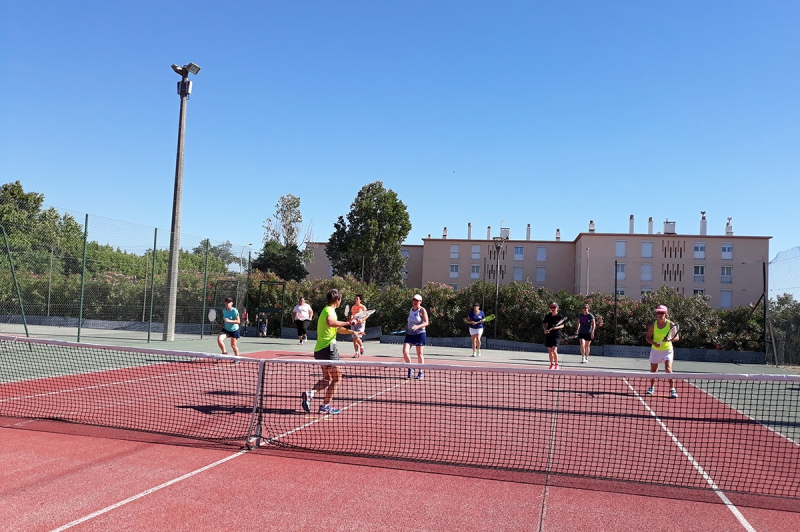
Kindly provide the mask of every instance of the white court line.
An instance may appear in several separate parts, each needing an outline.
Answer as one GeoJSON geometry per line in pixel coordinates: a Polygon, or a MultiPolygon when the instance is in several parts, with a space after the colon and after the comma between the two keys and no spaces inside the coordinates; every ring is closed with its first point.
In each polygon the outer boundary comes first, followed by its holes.
{"type": "MultiPolygon", "coordinates": [[[[245,449],[234,454],[179,477],[166,482],[162,484],[146,490],[138,494],[121,501],[71,522],[51,531],[52,532],[60,532],[104,514],[124,505],[137,500],[171,485],[194,476],[219,465],[250,452],[253,449],[245,449]]],[[[304,424],[282,434],[274,437],[267,441],[267,443],[279,440],[302,429],[310,426],[333,415],[333,413],[319,418],[311,422],[304,424]]],[[[376,393],[364,399],[357,401],[346,406],[341,409],[343,411],[402,386],[406,382],[401,383],[376,393]]]]}
{"type": "Polygon", "coordinates": [[[799,443],[788,436],[762,422],[745,412],[734,407],[716,396],[712,393],[691,382],[686,382],[724,405],[768,430],[785,439],[789,442],[800,447],[800,443],[799,443]]]}
{"type": "Polygon", "coordinates": [[[189,478],[249,452],[249,450],[245,449],[234,454],[179,477],[166,482],[102,509],[71,522],[51,531],[54,532],[59,532],[77,525],[104,514],[128,503],[133,502],[152,493],[176,483],[189,478]]]}
{"type": "Polygon", "coordinates": [[[721,500],[748,532],[755,532],[755,528],[750,524],[738,509],[719,488],[717,484],[695,459],[692,455],[651,408],[641,396],[633,387],[625,377],[623,380],[633,393],[655,420],[683,453],[694,467],[701,475],[721,500]]]}

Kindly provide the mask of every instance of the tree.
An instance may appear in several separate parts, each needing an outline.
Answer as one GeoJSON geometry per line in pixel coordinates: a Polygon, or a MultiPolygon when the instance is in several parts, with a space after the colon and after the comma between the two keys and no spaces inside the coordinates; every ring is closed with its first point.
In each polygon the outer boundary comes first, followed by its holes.
{"type": "Polygon", "coordinates": [[[275,208],[275,213],[264,222],[264,247],[259,255],[251,264],[257,269],[263,271],[271,271],[283,279],[300,281],[308,275],[305,265],[313,256],[313,252],[307,245],[312,240],[311,226],[307,230],[302,239],[300,237],[303,219],[300,210],[300,198],[291,194],[287,194],[281,197],[275,208]]]}
{"type": "Polygon", "coordinates": [[[192,249],[192,254],[205,256],[206,249],[208,246],[209,255],[218,259],[225,263],[226,266],[239,261],[239,258],[231,252],[232,245],[230,241],[226,241],[220,244],[211,246],[209,239],[203,239],[198,246],[192,249]]]}
{"type": "Polygon", "coordinates": [[[309,274],[300,258],[302,254],[295,243],[291,243],[284,245],[274,241],[266,241],[260,255],[252,262],[252,266],[256,269],[262,271],[270,271],[274,273],[284,280],[288,280],[301,281],[309,274]]]}
{"type": "Polygon", "coordinates": [[[335,275],[351,274],[361,281],[383,285],[399,285],[402,281],[402,270],[405,265],[405,259],[401,253],[401,246],[411,229],[411,223],[406,207],[394,191],[385,189],[381,180],[362,187],[352,204],[346,220],[340,216],[334,226],[334,232],[331,236],[326,251],[335,275]]]}
{"type": "MultiPolygon", "coordinates": [[[[265,231],[264,241],[273,241],[285,246],[292,243],[300,247],[301,243],[299,240],[303,219],[300,210],[300,198],[291,194],[288,194],[281,197],[278,203],[275,205],[276,211],[271,217],[264,221],[263,227],[265,231]]],[[[303,238],[304,243],[310,240],[309,238],[303,238]]],[[[305,236],[308,237],[310,227],[305,236]]]]}

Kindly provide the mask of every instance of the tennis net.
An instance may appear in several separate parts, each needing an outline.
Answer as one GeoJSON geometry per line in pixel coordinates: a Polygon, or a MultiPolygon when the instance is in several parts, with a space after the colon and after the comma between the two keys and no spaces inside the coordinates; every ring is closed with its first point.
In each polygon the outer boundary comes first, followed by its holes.
{"type": "Polygon", "coordinates": [[[424,379],[408,378],[408,364],[340,361],[343,377],[334,399],[337,415],[316,414],[323,391],[316,395],[309,415],[301,409],[300,392],[312,389],[322,376],[322,365],[317,361],[237,359],[205,354],[91,345],[0,336],[0,416],[43,418],[247,445],[266,445],[355,456],[566,475],[800,498],[800,376],[673,374],[678,398],[669,398],[669,375],[655,374],[654,394],[648,395],[652,375],[647,373],[430,365],[414,367],[425,371],[424,379]]]}

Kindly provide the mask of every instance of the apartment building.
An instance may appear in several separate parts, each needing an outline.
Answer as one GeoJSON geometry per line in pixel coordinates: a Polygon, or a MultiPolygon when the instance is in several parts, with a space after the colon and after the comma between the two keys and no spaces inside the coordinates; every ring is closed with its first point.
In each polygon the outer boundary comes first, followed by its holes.
{"type": "MultiPolygon", "coordinates": [[[[652,218],[647,222],[647,232],[635,232],[634,217],[630,216],[628,233],[597,233],[591,220],[587,232],[581,232],[573,241],[562,241],[558,229],[554,240],[532,240],[530,225],[526,228],[526,239],[513,239],[509,228],[501,228],[500,235],[493,236],[491,227],[487,227],[486,238],[473,238],[471,223],[467,229],[467,239],[450,239],[446,227],[441,238],[423,238],[423,245],[404,245],[401,250],[407,258],[405,281],[408,286],[420,287],[429,282],[448,284],[457,289],[481,279],[491,282],[527,281],[537,287],[580,293],[600,292],[635,298],[666,285],[687,296],[701,294],[709,297],[709,303],[716,308],[738,307],[758,300],[768,280],[765,264],[769,261],[769,236],[734,236],[730,218],[721,235],[708,234],[706,217],[703,213],[697,233],[680,234],[676,222],[667,221],[655,232],[652,218]]],[[[311,278],[331,277],[332,271],[324,251],[325,243],[314,243],[315,261],[307,266],[311,278]]]]}

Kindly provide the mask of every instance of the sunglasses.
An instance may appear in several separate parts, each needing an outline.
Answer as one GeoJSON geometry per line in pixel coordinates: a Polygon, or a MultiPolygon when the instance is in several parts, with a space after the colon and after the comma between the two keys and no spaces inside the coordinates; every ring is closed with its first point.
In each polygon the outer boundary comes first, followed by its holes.
{"type": "Polygon", "coordinates": [[[552,309],[556,309],[559,307],[551,306],[548,308],[552,309]]]}
{"type": "Polygon", "coordinates": [[[666,313],[663,312],[656,312],[657,315],[662,315],[666,313]]]}

